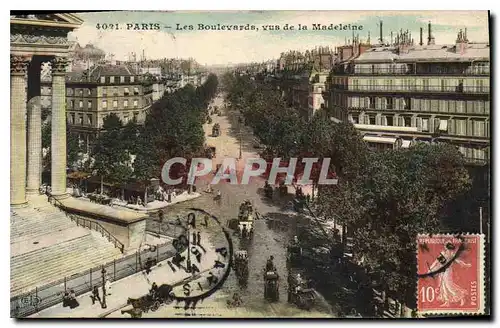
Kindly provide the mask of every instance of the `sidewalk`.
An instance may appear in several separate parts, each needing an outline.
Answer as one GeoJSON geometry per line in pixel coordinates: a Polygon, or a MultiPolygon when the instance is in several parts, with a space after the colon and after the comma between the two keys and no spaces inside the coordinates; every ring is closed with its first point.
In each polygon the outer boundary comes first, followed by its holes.
{"type": "MultiPolygon", "coordinates": [[[[149,275],[147,275],[143,272],[137,273],[120,280],[111,283],[110,295],[106,296],[107,309],[103,309],[97,300],[93,306],[90,296],[91,292],[78,296],[77,299],[80,305],[74,309],[62,306],[62,302],[50,308],[41,311],[28,318],[94,318],[103,317],[109,314],[117,311],[126,306],[128,298],[138,298],[148,294],[152,284],[154,281],[159,287],[163,284],[169,284],[173,285],[191,276],[191,274],[187,273],[181,269],[173,272],[167,262],[169,259],[159,263],[153,267],[149,275]]],[[[208,251],[203,257],[199,266],[201,271],[212,268],[214,261],[218,258],[213,246],[208,242],[209,236],[202,231],[202,240],[206,241],[204,246],[208,251]]],[[[102,287],[98,288],[102,300],[102,287]]],[[[187,256],[184,252],[182,256],[187,256]]],[[[123,317],[129,317],[127,314],[123,317]]]]}
{"type": "Polygon", "coordinates": [[[125,204],[115,203],[115,205],[142,212],[144,212],[161,209],[172,205],[178,203],[195,199],[201,196],[201,193],[197,192],[193,192],[190,194],[186,191],[181,194],[175,196],[175,198],[171,202],[154,200],[154,201],[149,203],[145,206],[129,204],[125,204]]]}

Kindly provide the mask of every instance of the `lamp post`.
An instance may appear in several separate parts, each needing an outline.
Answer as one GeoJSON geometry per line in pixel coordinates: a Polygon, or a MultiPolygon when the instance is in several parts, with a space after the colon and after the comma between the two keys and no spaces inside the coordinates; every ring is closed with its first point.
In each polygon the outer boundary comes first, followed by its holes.
{"type": "Polygon", "coordinates": [[[106,281],[105,277],[106,271],[104,267],[103,265],[101,270],[102,276],[102,282],[103,296],[101,306],[103,309],[107,308],[106,301],[106,289],[105,285],[106,281]]]}
{"type": "Polygon", "coordinates": [[[187,242],[188,240],[187,251],[188,251],[187,256],[186,266],[187,266],[186,271],[189,273],[191,273],[191,260],[190,256],[191,252],[190,247],[190,225],[188,222],[187,231],[187,242]]]}
{"type": "Polygon", "coordinates": [[[239,129],[239,159],[243,158],[242,157],[242,143],[241,128],[242,120],[241,116],[241,112],[240,111],[240,116],[238,117],[239,129]]]}

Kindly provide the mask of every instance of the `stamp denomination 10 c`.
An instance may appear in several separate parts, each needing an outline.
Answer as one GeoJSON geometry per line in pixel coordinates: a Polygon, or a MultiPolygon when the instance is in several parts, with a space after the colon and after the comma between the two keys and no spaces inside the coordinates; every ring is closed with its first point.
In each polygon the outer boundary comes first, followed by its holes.
{"type": "Polygon", "coordinates": [[[485,293],[484,286],[484,240],[483,235],[475,234],[459,235],[439,234],[437,235],[418,235],[417,240],[417,269],[418,275],[417,306],[419,314],[459,314],[484,314],[485,293]]]}

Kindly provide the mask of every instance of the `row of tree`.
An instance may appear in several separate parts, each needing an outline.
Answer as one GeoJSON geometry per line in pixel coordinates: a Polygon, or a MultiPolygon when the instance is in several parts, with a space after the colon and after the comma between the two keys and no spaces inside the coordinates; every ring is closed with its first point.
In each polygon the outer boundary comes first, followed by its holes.
{"type": "MultiPolygon", "coordinates": [[[[204,154],[204,144],[205,140],[203,127],[208,111],[208,105],[215,96],[218,88],[218,79],[216,75],[210,74],[204,84],[197,88],[189,85],[163,97],[152,105],[147,114],[144,124],[133,121],[124,124],[116,114],[111,114],[104,118],[102,128],[92,148],[89,160],[82,165],[81,161],[84,148],[75,134],[71,133],[71,128],[67,126],[67,160],[69,168],[78,166],[79,170],[100,176],[103,180],[116,186],[123,186],[130,182],[139,182],[146,186],[151,178],[160,178],[163,165],[168,159],[179,156],[189,158],[193,156],[200,156],[204,154]]],[[[50,142],[51,124],[43,126],[42,137],[42,146],[50,150],[50,142]]],[[[44,167],[50,167],[50,152],[44,159],[44,167]]]]}
{"type": "MultiPolygon", "coordinates": [[[[448,144],[418,144],[407,149],[398,149],[381,152],[370,152],[358,131],[349,123],[333,123],[325,112],[319,112],[309,121],[300,117],[296,110],[286,107],[279,91],[271,86],[247,78],[227,74],[223,81],[228,92],[227,99],[233,109],[242,111],[248,124],[253,128],[255,134],[266,147],[265,152],[269,155],[282,157],[303,156],[323,158],[331,158],[331,165],[340,179],[337,185],[320,186],[316,201],[318,216],[338,222],[346,227],[349,235],[353,237],[355,260],[376,280],[385,284],[384,289],[394,292],[403,303],[410,302],[410,306],[415,306],[416,263],[416,234],[421,233],[435,233],[445,230],[441,220],[448,208],[448,203],[471,188],[463,156],[456,148],[448,144]]],[[[326,245],[332,245],[332,236],[315,236],[326,245]]]]}

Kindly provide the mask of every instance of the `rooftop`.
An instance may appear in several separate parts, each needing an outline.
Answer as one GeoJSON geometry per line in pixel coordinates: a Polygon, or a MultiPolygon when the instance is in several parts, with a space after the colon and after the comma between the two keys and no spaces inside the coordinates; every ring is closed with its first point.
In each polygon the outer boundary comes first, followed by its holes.
{"type": "Polygon", "coordinates": [[[449,61],[451,60],[456,61],[489,60],[490,56],[490,47],[488,43],[470,43],[465,45],[462,52],[460,44],[446,45],[423,45],[409,46],[407,51],[403,51],[398,54],[398,48],[394,46],[387,46],[370,48],[353,61],[357,63],[361,62],[382,61],[438,61],[442,60],[449,61]]]}

